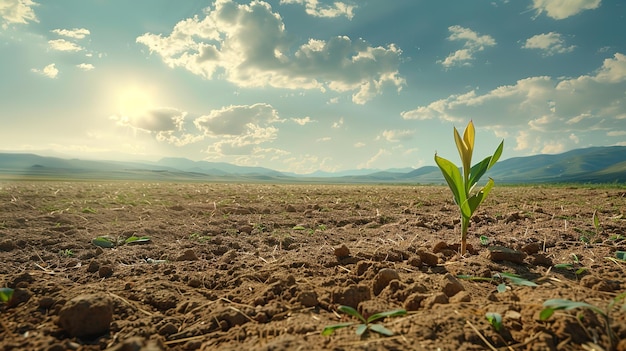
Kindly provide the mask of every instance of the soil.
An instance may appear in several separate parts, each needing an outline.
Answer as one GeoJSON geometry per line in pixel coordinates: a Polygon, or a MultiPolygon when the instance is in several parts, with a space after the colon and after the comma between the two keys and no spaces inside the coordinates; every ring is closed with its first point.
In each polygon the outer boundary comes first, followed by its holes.
{"type": "Polygon", "coordinates": [[[626,191],[620,187],[566,186],[506,187],[497,185],[473,217],[468,238],[469,250],[463,258],[459,253],[460,231],[458,210],[447,187],[434,186],[312,185],[20,181],[0,183],[0,286],[15,289],[11,300],[0,305],[0,344],[2,350],[488,350],[626,350],[626,312],[622,311],[623,300],[609,307],[614,298],[626,290],[626,262],[615,258],[626,249],[626,191]],[[401,308],[408,314],[378,321],[395,334],[386,337],[371,330],[358,337],[356,325],[337,330],[330,337],[320,334],[325,326],[357,320],[337,310],[340,305],[352,306],[365,315],[401,308]],[[602,315],[585,308],[558,311],[545,321],[539,318],[545,300],[563,298],[609,308],[615,340],[612,344],[602,315]],[[499,312],[503,326],[497,332],[484,315],[499,312]],[[108,237],[117,244],[113,247],[101,247],[96,237],[108,237]],[[522,282],[505,278],[502,273],[513,273],[523,278],[522,282]],[[124,243],[130,237],[148,237],[133,243],[124,243]]]}

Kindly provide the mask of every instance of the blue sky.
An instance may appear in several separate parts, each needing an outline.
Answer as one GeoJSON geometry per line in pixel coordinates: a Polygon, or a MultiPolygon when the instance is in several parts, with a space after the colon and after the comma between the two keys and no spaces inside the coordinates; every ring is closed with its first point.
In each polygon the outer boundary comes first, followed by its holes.
{"type": "Polygon", "coordinates": [[[477,127],[476,159],[484,157],[505,139],[503,158],[558,152],[592,146],[626,145],[626,5],[620,0],[512,0],[474,1],[362,0],[174,1],[152,0],[68,1],[0,0],[0,151],[32,152],[93,159],[156,160],[162,157],[184,157],[195,160],[219,161],[299,173],[367,168],[384,169],[434,165],[433,153],[458,161],[453,139],[453,126],[462,129],[471,118],[477,127]]]}

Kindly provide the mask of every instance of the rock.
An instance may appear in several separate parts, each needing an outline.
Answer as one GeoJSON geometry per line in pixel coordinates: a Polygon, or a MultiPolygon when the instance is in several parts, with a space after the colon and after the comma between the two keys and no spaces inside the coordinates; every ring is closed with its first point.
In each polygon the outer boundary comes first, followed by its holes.
{"type": "Polygon", "coordinates": [[[452,297],[449,300],[450,303],[457,303],[470,302],[472,301],[471,294],[470,294],[466,291],[460,291],[452,297]]]}
{"type": "Polygon", "coordinates": [[[334,251],[334,255],[338,258],[336,259],[341,259],[346,258],[350,256],[350,252],[348,248],[345,244],[343,244],[340,246],[335,248],[334,251]]]}
{"type": "Polygon", "coordinates": [[[178,329],[173,323],[169,322],[167,323],[158,329],[158,334],[161,335],[166,336],[174,334],[178,332],[178,329]]]}
{"type": "Polygon", "coordinates": [[[495,246],[493,247],[489,247],[489,259],[495,262],[502,261],[506,261],[516,263],[523,264],[525,259],[527,255],[524,252],[504,247],[500,246],[495,246]]]}
{"type": "Polygon", "coordinates": [[[199,259],[195,253],[192,249],[186,249],[181,255],[176,258],[176,261],[196,261],[199,259]]]}
{"type": "Polygon", "coordinates": [[[412,256],[407,260],[407,264],[408,264],[414,267],[420,267],[422,264],[421,258],[419,256],[415,255],[416,256],[412,256]]]}
{"type": "Polygon", "coordinates": [[[11,298],[7,304],[9,307],[13,307],[17,306],[22,303],[28,302],[32,296],[33,294],[30,290],[23,288],[15,288],[13,292],[13,294],[11,298]]]}
{"type": "Polygon", "coordinates": [[[447,297],[451,297],[462,291],[466,290],[465,289],[461,282],[455,277],[451,273],[446,273],[441,279],[442,291],[447,297]]]}
{"type": "Polygon", "coordinates": [[[290,204],[286,206],[286,211],[289,212],[297,212],[297,209],[291,204],[290,204]]]}
{"type": "Polygon", "coordinates": [[[99,267],[98,272],[100,278],[106,278],[112,276],[113,272],[113,270],[111,266],[109,265],[104,265],[99,267]]]}
{"type": "Polygon", "coordinates": [[[89,263],[87,270],[87,272],[92,273],[98,272],[100,268],[100,264],[97,261],[93,260],[89,263]]]}
{"type": "Polygon", "coordinates": [[[251,234],[253,230],[253,228],[251,225],[245,224],[246,225],[242,225],[238,228],[238,232],[240,233],[251,234]]]}
{"type": "Polygon", "coordinates": [[[63,330],[73,337],[96,337],[102,335],[108,331],[113,317],[113,304],[108,295],[100,294],[88,294],[78,296],[67,302],[60,310],[58,323],[63,330]]]}
{"type": "Polygon", "coordinates": [[[437,253],[441,252],[444,250],[448,250],[449,248],[448,244],[446,242],[442,241],[441,241],[434,245],[432,252],[436,254],[437,253]]]}
{"type": "Polygon", "coordinates": [[[423,293],[415,293],[410,295],[405,299],[404,304],[404,308],[408,311],[415,311],[419,309],[421,305],[421,302],[427,298],[428,298],[428,295],[423,293]]]}
{"type": "Polygon", "coordinates": [[[542,248],[541,244],[537,242],[533,242],[525,245],[521,247],[521,251],[525,252],[526,254],[531,255],[538,253],[542,248]]]}
{"type": "Polygon", "coordinates": [[[373,289],[374,295],[379,295],[382,290],[394,279],[400,280],[398,273],[394,270],[389,268],[385,268],[380,270],[374,279],[373,285],[373,289]]]}
{"type": "Polygon", "coordinates": [[[532,265],[549,267],[553,265],[553,262],[551,258],[546,255],[542,253],[538,253],[530,257],[530,262],[532,265]]]}
{"type": "Polygon", "coordinates": [[[332,297],[333,303],[350,306],[350,307],[357,308],[358,304],[365,300],[369,300],[371,296],[370,288],[365,285],[351,285],[339,291],[333,292],[332,297]]]}
{"type": "Polygon", "coordinates": [[[421,259],[422,263],[428,266],[435,266],[438,264],[439,258],[438,256],[432,253],[422,250],[418,250],[417,253],[421,259]]]}

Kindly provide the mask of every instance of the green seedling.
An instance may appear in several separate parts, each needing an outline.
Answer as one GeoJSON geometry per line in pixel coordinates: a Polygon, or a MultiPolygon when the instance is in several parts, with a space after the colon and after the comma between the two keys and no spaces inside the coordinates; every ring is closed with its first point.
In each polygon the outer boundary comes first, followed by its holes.
{"type": "Polygon", "coordinates": [[[495,184],[492,178],[481,188],[474,192],[474,188],[482,176],[497,162],[501,155],[503,148],[503,140],[499,145],[493,155],[486,158],[473,166],[471,166],[471,161],[474,148],[475,132],[473,122],[469,121],[462,138],[456,128],[454,128],[454,136],[456,144],[462,163],[462,174],[457,166],[451,162],[435,154],[435,161],[439,167],[446,181],[454,196],[454,201],[459,207],[461,214],[461,255],[465,255],[466,249],[467,234],[471,218],[473,214],[479,206],[485,199],[495,184]]]}
{"type": "Polygon", "coordinates": [[[8,288],[0,288],[0,302],[5,303],[7,303],[12,299],[13,295],[14,289],[8,288]]]}
{"type": "Polygon", "coordinates": [[[87,213],[94,214],[98,212],[94,209],[90,207],[87,207],[82,209],[82,213],[87,213]]]}
{"type": "Polygon", "coordinates": [[[588,268],[583,266],[582,265],[579,260],[577,255],[573,254],[572,253],[573,263],[568,263],[558,264],[554,265],[554,268],[560,269],[564,269],[572,271],[577,275],[580,275],[587,271],[588,268]]]}
{"type": "Polygon", "coordinates": [[[61,250],[59,251],[59,255],[66,257],[72,257],[74,256],[74,252],[70,249],[64,249],[66,250],[61,250]]]}
{"type": "Polygon", "coordinates": [[[322,330],[322,335],[327,336],[333,334],[335,330],[356,325],[356,333],[358,336],[362,336],[369,330],[385,336],[391,336],[395,334],[392,331],[386,328],[381,324],[372,322],[388,317],[400,316],[406,314],[406,310],[402,309],[397,309],[374,314],[365,319],[357,310],[349,306],[339,306],[339,311],[346,313],[358,319],[362,323],[354,322],[348,322],[327,326],[322,330]]]}
{"type": "MultiPolygon", "coordinates": [[[[543,321],[548,319],[558,310],[588,309],[599,315],[603,318],[607,334],[609,337],[609,349],[614,350],[619,340],[611,326],[611,319],[610,314],[616,304],[623,302],[626,298],[626,292],[625,292],[618,295],[610,301],[605,309],[596,306],[585,302],[573,301],[566,299],[552,299],[548,300],[543,303],[544,308],[540,313],[539,317],[543,321]]],[[[626,311],[626,303],[621,306],[621,311],[626,311]]]]}
{"type": "Polygon", "coordinates": [[[503,272],[495,273],[491,278],[483,277],[476,277],[468,275],[457,275],[457,278],[475,281],[479,281],[500,282],[497,286],[497,291],[501,293],[506,291],[507,286],[505,280],[508,280],[511,284],[521,286],[537,287],[538,285],[533,282],[520,277],[519,275],[503,272]]]}
{"type": "Polygon", "coordinates": [[[488,321],[491,326],[498,332],[503,328],[502,318],[501,314],[494,312],[486,312],[485,317],[488,321]]]}
{"type": "Polygon", "coordinates": [[[116,242],[110,238],[104,236],[100,236],[92,240],[92,244],[104,248],[112,248],[116,246],[116,242]]]}
{"type": "Polygon", "coordinates": [[[303,226],[297,225],[293,227],[292,230],[301,231],[303,231],[307,229],[303,226]]]}
{"type": "Polygon", "coordinates": [[[132,236],[124,240],[125,245],[126,244],[142,244],[150,242],[151,239],[147,236],[142,236],[140,237],[136,236],[132,236]]]}
{"type": "Polygon", "coordinates": [[[480,242],[482,246],[486,246],[489,245],[490,241],[489,237],[485,236],[486,235],[481,235],[479,238],[480,242]]]}

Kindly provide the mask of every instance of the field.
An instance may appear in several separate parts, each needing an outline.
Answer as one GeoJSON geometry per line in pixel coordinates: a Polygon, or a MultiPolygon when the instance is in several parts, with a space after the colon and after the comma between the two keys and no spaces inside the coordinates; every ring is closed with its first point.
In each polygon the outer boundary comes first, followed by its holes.
{"type": "Polygon", "coordinates": [[[459,257],[459,213],[448,188],[431,186],[311,185],[104,182],[19,182],[0,182],[0,288],[14,288],[12,299],[0,305],[0,350],[12,350],[444,350],[626,350],[626,322],[623,300],[608,306],[626,287],[626,261],[620,260],[626,248],[626,192],[624,188],[580,186],[496,187],[472,219],[469,236],[471,247],[466,257],[459,257]],[[370,330],[360,337],[355,334],[356,326],[339,329],[329,336],[320,334],[325,326],[357,320],[337,310],[340,305],[353,306],[366,316],[398,308],[407,309],[407,314],[378,321],[395,334],[387,337],[370,330]],[[544,301],[558,297],[599,306],[601,312],[586,308],[559,310],[546,320],[539,319],[544,301]],[[486,318],[487,312],[501,315],[501,325],[486,318]],[[602,315],[610,307],[610,333],[602,315]]]}

